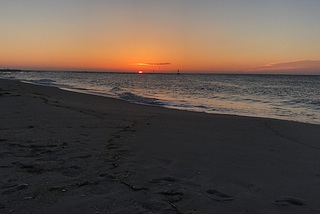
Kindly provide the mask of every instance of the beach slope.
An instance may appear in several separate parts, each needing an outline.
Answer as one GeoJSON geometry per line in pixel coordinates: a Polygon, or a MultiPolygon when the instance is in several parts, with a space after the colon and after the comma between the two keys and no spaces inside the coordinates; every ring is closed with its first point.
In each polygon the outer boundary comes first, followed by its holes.
{"type": "Polygon", "coordinates": [[[320,213],[320,126],[316,125],[270,119],[199,113],[133,104],[120,100],[68,91],[9,80],[0,79],[0,213],[174,213],[320,213]]]}

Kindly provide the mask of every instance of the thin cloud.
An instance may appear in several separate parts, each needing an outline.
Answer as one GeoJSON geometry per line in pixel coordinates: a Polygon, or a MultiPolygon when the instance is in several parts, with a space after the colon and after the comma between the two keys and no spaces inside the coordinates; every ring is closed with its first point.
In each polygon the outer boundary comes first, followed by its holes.
{"type": "Polygon", "coordinates": [[[170,63],[134,63],[134,65],[145,66],[166,66],[172,64],[170,63]]]}
{"type": "Polygon", "coordinates": [[[260,71],[264,72],[262,71],[295,71],[293,72],[302,71],[320,71],[320,60],[302,60],[300,61],[291,61],[287,62],[271,63],[265,65],[265,66],[251,68],[241,70],[243,71],[256,72],[260,71]]]}

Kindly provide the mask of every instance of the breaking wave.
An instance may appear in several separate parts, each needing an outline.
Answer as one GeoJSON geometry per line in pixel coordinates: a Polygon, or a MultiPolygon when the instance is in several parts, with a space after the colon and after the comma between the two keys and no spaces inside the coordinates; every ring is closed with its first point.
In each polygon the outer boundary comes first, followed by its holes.
{"type": "Polygon", "coordinates": [[[134,94],[130,92],[126,92],[118,94],[119,98],[133,103],[145,104],[149,105],[164,106],[164,104],[161,100],[154,98],[145,97],[134,94]]]}

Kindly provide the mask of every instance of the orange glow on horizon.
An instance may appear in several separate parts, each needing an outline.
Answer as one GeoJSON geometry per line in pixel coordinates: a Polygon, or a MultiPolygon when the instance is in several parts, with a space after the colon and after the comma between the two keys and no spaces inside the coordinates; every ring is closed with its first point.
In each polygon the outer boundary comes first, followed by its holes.
{"type": "Polygon", "coordinates": [[[143,63],[136,63],[133,65],[144,66],[149,64],[143,63]]]}
{"type": "Polygon", "coordinates": [[[46,2],[42,1],[0,1],[0,8],[5,8],[1,14],[2,19],[7,21],[1,26],[0,55],[0,68],[13,68],[29,70],[64,70],[130,72],[136,73],[141,70],[145,73],[157,72],[170,73],[180,70],[184,73],[299,73],[315,73],[320,74],[320,68],[319,29],[319,14],[317,10],[320,6],[320,1],[309,1],[304,4],[298,4],[298,0],[287,3],[283,1],[270,1],[241,2],[233,0],[231,5],[229,1],[201,1],[197,3],[190,1],[129,1],[125,4],[120,1],[84,1],[70,0],[61,2],[55,1],[46,2]],[[275,9],[276,13],[269,13],[270,8],[275,9]],[[89,11],[95,11],[94,16],[89,11]]]}

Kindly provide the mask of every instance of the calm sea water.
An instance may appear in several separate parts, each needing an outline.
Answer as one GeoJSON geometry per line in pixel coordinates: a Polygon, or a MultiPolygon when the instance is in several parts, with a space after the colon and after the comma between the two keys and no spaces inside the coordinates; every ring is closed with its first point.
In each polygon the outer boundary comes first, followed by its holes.
{"type": "Polygon", "coordinates": [[[320,124],[320,76],[282,75],[242,75],[220,74],[140,74],[118,73],[86,72],[37,71],[33,72],[1,72],[0,77],[5,78],[17,79],[42,85],[51,86],[101,95],[119,98],[131,102],[194,111],[261,117],[274,118],[320,124]]]}

